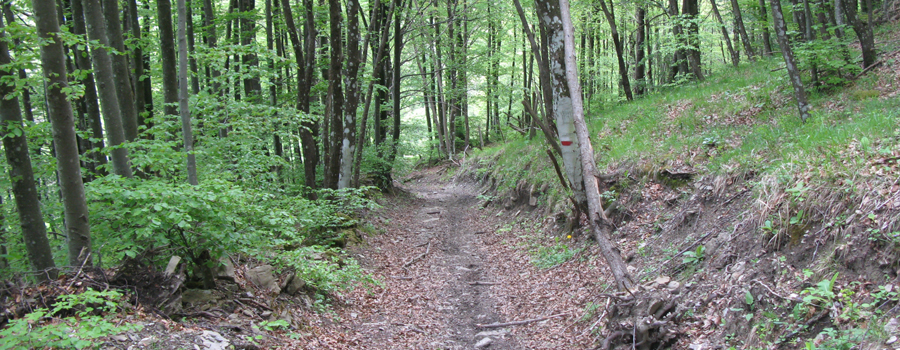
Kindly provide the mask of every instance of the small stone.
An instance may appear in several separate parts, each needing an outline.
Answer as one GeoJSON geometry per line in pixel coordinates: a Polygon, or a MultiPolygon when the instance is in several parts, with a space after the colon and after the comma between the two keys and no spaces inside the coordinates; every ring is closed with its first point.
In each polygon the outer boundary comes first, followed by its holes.
{"type": "Polygon", "coordinates": [[[129,340],[129,338],[127,336],[123,335],[114,335],[110,337],[115,341],[124,342],[129,340]]]}
{"type": "Polygon", "coordinates": [[[176,269],[178,265],[181,260],[181,257],[177,256],[172,256],[169,261],[164,273],[166,277],[167,276],[171,276],[174,274],[176,269]]]}
{"type": "Polygon", "coordinates": [[[231,260],[228,256],[224,256],[219,259],[219,264],[215,270],[216,278],[221,279],[232,281],[235,281],[236,276],[235,273],[235,268],[231,260]]]}
{"type": "Polygon", "coordinates": [[[679,282],[675,281],[672,281],[668,283],[667,288],[670,290],[674,290],[678,289],[681,285],[679,282]]]}
{"type": "Polygon", "coordinates": [[[270,265],[261,265],[247,271],[245,275],[249,281],[261,289],[270,290],[276,293],[280,293],[281,290],[274,275],[274,268],[270,265]]]}
{"type": "Polygon", "coordinates": [[[487,347],[491,344],[493,340],[489,337],[486,337],[482,339],[475,344],[475,348],[483,348],[487,347]]]}
{"type": "Polygon", "coordinates": [[[155,338],[152,336],[148,337],[147,337],[140,340],[138,344],[139,346],[144,347],[148,346],[154,343],[155,342],[155,338]]]}
{"type": "Polygon", "coordinates": [[[668,284],[671,280],[670,277],[666,276],[659,276],[661,277],[657,277],[654,281],[658,286],[664,286],[668,284]]]}
{"type": "Polygon", "coordinates": [[[229,340],[225,338],[220,334],[216,332],[207,330],[202,333],[200,337],[202,342],[202,349],[209,350],[224,350],[229,348],[230,344],[229,340]]]}
{"type": "Polygon", "coordinates": [[[897,318],[890,318],[884,327],[884,331],[889,334],[892,335],[900,335],[900,320],[899,322],[897,318]]]}
{"type": "Polygon", "coordinates": [[[891,336],[886,342],[887,345],[893,344],[893,343],[897,342],[898,338],[897,336],[891,336]]]}

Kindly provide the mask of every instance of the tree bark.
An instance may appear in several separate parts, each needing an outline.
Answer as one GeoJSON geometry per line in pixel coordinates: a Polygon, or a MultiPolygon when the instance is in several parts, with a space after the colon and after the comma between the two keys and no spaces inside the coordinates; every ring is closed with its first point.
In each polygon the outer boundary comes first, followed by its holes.
{"type": "Polygon", "coordinates": [[[328,188],[337,189],[340,172],[341,150],[339,132],[342,136],[344,98],[341,77],[343,62],[343,53],[342,49],[343,43],[343,14],[340,7],[340,0],[329,0],[330,54],[330,62],[328,72],[328,106],[326,110],[326,122],[330,123],[325,148],[327,153],[324,172],[325,178],[324,186],[328,188]]]}
{"type": "Polygon", "coordinates": [[[646,34],[645,30],[646,26],[646,22],[645,18],[646,14],[646,10],[642,7],[638,7],[636,10],[635,47],[635,77],[634,96],[640,96],[645,93],[646,79],[646,55],[645,57],[646,34]]]}
{"type": "Polygon", "coordinates": [[[773,50],[772,48],[769,30],[768,16],[766,7],[765,0],[759,0],[760,11],[759,16],[761,22],[764,50],[763,55],[767,57],[771,57],[773,50]]]}
{"type": "MultiPolygon", "coordinates": [[[[88,35],[90,39],[100,43],[100,47],[95,47],[91,49],[94,70],[99,94],[107,140],[111,147],[116,147],[126,141],[123,125],[120,105],[118,100],[117,87],[114,80],[114,72],[111,59],[108,51],[109,43],[107,39],[106,27],[99,0],[87,0],[84,7],[88,35]]],[[[127,149],[119,147],[111,151],[114,174],[126,177],[133,177],[127,149]]]]}
{"type": "Polygon", "coordinates": [[[719,23],[720,28],[723,35],[726,46],[729,52],[732,59],[732,63],[735,68],[739,65],[740,58],[736,51],[735,51],[730,38],[719,11],[715,0],[710,0],[711,5],[714,15],[719,23]]]}
{"type": "Polygon", "coordinates": [[[618,29],[612,4],[607,5],[606,0],[600,0],[599,2],[602,10],[610,26],[612,38],[616,53],[619,72],[619,81],[627,100],[631,102],[634,98],[632,93],[629,79],[627,66],[624,59],[624,53],[623,44],[618,29]]]}
{"type": "MultiPolygon", "coordinates": [[[[76,48],[74,53],[76,68],[88,71],[85,75],[83,82],[85,92],[82,100],[93,138],[97,141],[92,141],[92,149],[98,150],[104,147],[102,122],[97,90],[93,73],[91,59],[76,48]]],[[[73,33],[77,35],[87,35],[82,0],[72,0],[72,5],[74,21],[73,33]]],[[[92,158],[98,175],[106,175],[106,172],[101,170],[96,166],[107,165],[107,157],[101,152],[92,152],[92,158]]]]}
{"type": "Polygon", "coordinates": [[[191,117],[189,106],[188,73],[189,71],[188,56],[186,8],[185,0],[177,0],[177,8],[179,16],[178,25],[179,71],[179,102],[180,116],[182,127],[184,150],[186,154],[186,170],[188,179],[188,183],[195,186],[199,184],[197,174],[197,167],[194,153],[193,152],[193,141],[191,117]]]}
{"type": "Polygon", "coordinates": [[[162,67],[162,84],[164,99],[164,114],[170,116],[178,115],[178,89],[177,64],[175,50],[175,43],[172,16],[171,0],[158,0],[157,5],[158,25],[160,44],[160,52],[162,67]]]}
{"type": "MultiPolygon", "coordinates": [[[[65,92],[68,88],[67,75],[65,65],[65,55],[61,38],[56,6],[54,0],[33,0],[34,20],[39,35],[46,43],[41,49],[42,70],[47,86],[46,100],[48,105],[53,137],[56,148],[58,178],[65,214],[65,221],[68,240],[69,264],[72,266],[91,265],[91,247],[90,226],[88,220],[88,212],[82,178],[74,123],[73,110],[65,92]]],[[[102,19],[98,12],[97,17],[102,19]]]]}
{"type": "Polygon", "coordinates": [[[358,72],[362,61],[359,44],[360,38],[359,17],[360,5],[358,0],[347,0],[347,63],[344,74],[346,91],[341,146],[341,159],[338,189],[350,187],[353,173],[352,173],[356,150],[356,117],[360,96],[360,89],[358,81],[358,72]]]}
{"type": "Polygon", "coordinates": [[[575,62],[574,31],[569,10],[568,0],[559,0],[565,38],[565,47],[566,75],[572,98],[574,124],[579,143],[580,157],[588,201],[590,225],[602,254],[607,262],[616,281],[618,290],[630,290],[633,283],[618,249],[609,239],[612,225],[605,216],[600,197],[597,177],[598,173],[596,167],[593,150],[584,118],[580,84],[578,78],[577,66],[575,62]]]}
{"type": "MultiPolygon", "coordinates": [[[[305,185],[311,190],[317,189],[316,178],[316,168],[319,156],[315,138],[317,131],[316,123],[308,115],[310,108],[310,92],[313,73],[315,66],[315,38],[316,34],[314,22],[312,0],[304,0],[304,7],[307,12],[304,24],[306,37],[305,43],[300,40],[298,28],[296,27],[289,0],[281,0],[282,7],[289,35],[298,65],[297,98],[297,109],[305,114],[299,132],[301,140],[305,185]]],[[[313,191],[310,191],[309,196],[312,200],[316,197],[313,191]]]]}
{"type": "Polygon", "coordinates": [[[755,61],[755,54],[745,27],[741,12],[739,5],[738,0],[731,0],[732,8],[733,13],[737,31],[739,32],[744,49],[747,56],[751,61],[755,61]]]}
{"type": "Polygon", "coordinates": [[[855,32],[860,43],[861,52],[863,60],[863,68],[868,68],[877,61],[877,55],[874,43],[874,37],[872,23],[874,19],[871,12],[872,5],[866,7],[870,10],[866,17],[865,21],[858,13],[858,1],[845,0],[841,0],[841,5],[846,16],[855,32]]]}
{"type": "Polygon", "coordinates": [[[786,65],[786,69],[789,75],[789,79],[792,84],[800,116],[801,121],[804,122],[809,118],[809,104],[803,83],[800,77],[799,71],[796,65],[792,50],[788,42],[786,25],[781,7],[780,0],[770,0],[777,40],[779,44],[786,65]]]}
{"type": "Polygon", "coordinates": [[[111,55],[115,86],[118,101],[121,112],[122,127],[126,141],[133,141],[137,138],[138,132],[137,110],[134,103],[135,99],[132,90],[127,54],[124,43],[124,37],[122,31],[122,26],[119,19],[120,14],[118,4],[118,0],[103,0],[103,13],[106,20],[107,35],[110,47],[118,52],[111,55]]]}
{"type": "Polygon", "coordinates": [[[688,21],[686,37],[685,41],[688,47],[685,51],[691,72],[697,80],[703,80],[704,78],[702,71],[699,30],[699,26],[697,22],[699,15],[699,0],[684,0],[682,4],[682,14],[688,21]]]}
{"type": "MultiPolygon", "coordinates": [[[[134,93],[137,122],[138,125],[145,125],[144,118],[144,113],[148,114],[152,112],[152,108],[147,101],[153,97],[146,94],[147,90],[144,85],[148,85],[149,80],[145,79],[145,67],[144,62],[145,58],[141,44],[137,43],[132,46],[132,54],[133,74],[132,81],[134,88],[134,93]]],[[[132,38],[140,42],[142,37],[142,33],[138,19],[137,0],[127,0],[128,21],[131,32],[132,38]]]]}
{"type": "MultiPolygon", "coordinates": [[[[57,273],[46,231],[46,227],[34,178],[34,174],[30,157],[28,144],[23,125],[21,111],[14,86],[6,83],[0,83],[0,122],[3,126],[0,130],[3,145],[9,170],[9,175],[27,255],[33,270],[41,272],[36,275],[41,282],[57,279],[57,273]]],[[[0,65],[6,66],[12,62],[5,37],[5,25],[0,17],[0,65]]],[[[0,68],[0,80],[4,80],[13,76],[14,72],[0,68]]]]}

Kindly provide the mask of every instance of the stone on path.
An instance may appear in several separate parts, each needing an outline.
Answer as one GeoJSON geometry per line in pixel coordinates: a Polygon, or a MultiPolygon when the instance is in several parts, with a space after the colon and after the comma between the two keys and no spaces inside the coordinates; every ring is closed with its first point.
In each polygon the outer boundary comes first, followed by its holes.
{"type": "Polygon", "coordinates": [[[489,337],[485,337],[475,344],[475,348],[483,348],[487,347],[491,344],[493,340],[489,337]]]}
{"type": "Polygon", "coordinates": [[[261,265],[247,271],[245,275],[249,281],[261,289],[270,290],[276,293],[280,293],[281,290],[274,275],[274,268],[270,265],[261,265]]]}

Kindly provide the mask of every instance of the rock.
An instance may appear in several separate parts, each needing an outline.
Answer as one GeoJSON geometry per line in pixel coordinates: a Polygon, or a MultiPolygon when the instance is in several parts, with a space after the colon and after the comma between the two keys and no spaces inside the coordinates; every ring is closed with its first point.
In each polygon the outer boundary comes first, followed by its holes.
{"type": "Polygon", "coordinates": [[[261,289],[273,291],[276,294],[281,292],[281,290],[274,275],[274,268],[270,265],[262,265],[251,269],[246,272],[245,275],[248,280],[256,286],[261,289]]]}
{"type": "Polygon", "coordinates": [[[124,335],[114,335],[110,337],[112,339],[119,342],[123,342],[131,340],[128,337],[124,335]]]}
{"type": "Polygon", "coordinates": [[[501,337],[509,333],[505,330],[495,330],[493,331],[484,331],[480,332],[475,335],[475,338],[484,337],[501,337]]]}
{"type": "Polygon", "coordinates": [[[233,281],[235,281],[236,276],[235,273],[235,268],[231,260],[228,256],[224,256],[219,259],[219,264],[215,271],[215,277],[218,279],[223,279],[233,281]]]}
{"type": "Polygon", "coordinates": [[[891,336],[886,342],[887,345],[893,344],[893,343],[897,342],[898,338],[897,336],[891,336]]]}
{"type": "Polygon", "coordinates": [[[668,283],[667,287],[668,289],[673,291],[678,289],[681,285],[679,282],[675,281],[672,281],[668,283]]]}
{"type": "Polygon", "coordinates": [[[224,337],[220,334],[214,331],[204,330],[200,337],[202,344],[202,349],[207,350],[224,350],[229,348],[230,342],[224,337]]]}
{"type": "Polygon", "coordinates": [[[282,292],[289,295],[293,295],[304,288],[306,286],[306,282],[301,278],[295,274],[292,274],[289,278],[282,286],[282,292]]]}
{"type": "Polygon", "coordinates": [[[475,344],[475,348],[483,348],[487,347],[493,342],[492,338],[488,337],[486,337],[482,339],[475,344]]]}
{"type": "Polygon", "coordinates": [[[658,286],[664,286],[668,285],[671,280],[671,278],[667,276],[658,276],[654,281],[654,283],[658,286]]]}
{"type": "Polygon", "coordinates": [[[887,322],[884,327],[884,331],[890,335],[900,335],[900,320],[899,322],[897,318],[892,318],[887,321],[887,322]]]}
{"type": "Polygon", "coordinates": [[[214,290],[192,289],[188,289],[183,292],[181,298],[182,304],[189,308],[194,307],[202,309],[208,309],[217,303],[222,297],[219,292],[214,290]]]}

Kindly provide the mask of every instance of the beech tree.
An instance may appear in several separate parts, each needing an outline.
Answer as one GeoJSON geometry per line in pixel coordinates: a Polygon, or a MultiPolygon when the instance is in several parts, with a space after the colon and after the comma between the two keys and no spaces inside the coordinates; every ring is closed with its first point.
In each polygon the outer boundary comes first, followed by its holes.
{"type": "MultiPolygon", "coordinates": [[[[32,267],[37,272],[36,276],[42,281],[56,280],[57,273],[47,233],[34,176],[27,139],[25,134],[19,102],[14,86],[7,83],[0,83],[0,136],[9,166],[9,176],[11,184],[27,254],[32,267]]],[[[0,16],[0,81],[15,74],[3,67],[9,67],[12,62],[6,40],[4,20],[0,16]]]]}
{"type": "Polygon", "coordinates": [[[91,265],[91,238],[88,212],[82,179],[74,122],[73,110],[65,91],[68,87],[67,74],[65,66],[65,55],[59,34],[60,30],[56,5],[53,0],[32,0],[36,28],[40,37],[46,42],[41,47],[41,59],[44,78],[47,82],[47,100],[54,142],[56,146],[57,168],[60,190],[65,211],[65,220],[68,243],[69,262],[71,266],[91,265]]]}
{"type": "Polygon", "coordinates": [[[809,110],[810,108],[804,85],[800,77],[800,73],[797,67],[793,52],[787,37],[787,29],[782,10],[780,0],[770,0],[776,37],[779,44],[789,77],[791,83],[794,91],[795,99],[797,103],[801,121],[805,122],[809,117],[809,110]]]}

